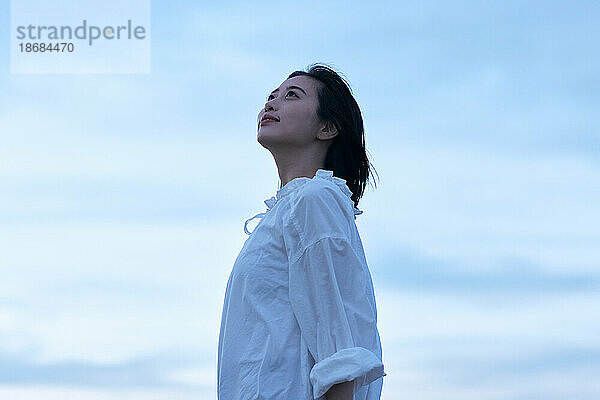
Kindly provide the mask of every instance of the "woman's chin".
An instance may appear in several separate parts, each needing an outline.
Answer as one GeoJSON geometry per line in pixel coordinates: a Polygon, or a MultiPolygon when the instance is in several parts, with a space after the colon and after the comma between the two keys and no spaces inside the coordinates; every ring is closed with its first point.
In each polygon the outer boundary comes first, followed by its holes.
{"type": "Polygon", "coordinates": [[[263,147],[268,148],[270,147],[274,148],[283,145],[286,141],[278,132],[272,131],[272,132],[265,130],[263,131],[262,129],[258,131],[257,140],[263,147]]]}
{"type": "Polygon", "coordinates": [[[260,127],[257,132],[257,136],[260,138],[265,138],[276,139],[279,135],[277,131],[268,128],[260,127]]]}

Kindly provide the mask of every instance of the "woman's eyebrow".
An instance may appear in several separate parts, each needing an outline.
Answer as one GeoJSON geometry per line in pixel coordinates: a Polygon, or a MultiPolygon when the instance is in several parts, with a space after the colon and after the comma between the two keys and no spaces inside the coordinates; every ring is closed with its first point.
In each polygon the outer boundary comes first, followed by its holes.
{"type": "MultiPolygon", "coordinates": [[[[287,90],[292,89],[297,89],[301,91],[306,95],[306,93],[301,87],[295,86],[291,85],[293,86],[289,86],[285,89],[287,90]]],[[[280,89],[276,89],[271,92],[271,94],[272,94],[278,91],[280,89]]]]}

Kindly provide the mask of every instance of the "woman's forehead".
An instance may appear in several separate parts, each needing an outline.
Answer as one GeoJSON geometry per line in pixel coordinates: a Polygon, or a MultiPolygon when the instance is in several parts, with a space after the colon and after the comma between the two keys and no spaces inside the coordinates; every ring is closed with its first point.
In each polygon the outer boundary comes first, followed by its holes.
{"type": "Polygon", "coordinates": [[[297,76],[284,80],[279,87],[273,91],[283,90],[290,86],[296,86],[301,88],[305,91],[308,96],[312,96],[316,94],[317,88],[316,86],[317,82],[314,78],[307,76],[297,76]]]}

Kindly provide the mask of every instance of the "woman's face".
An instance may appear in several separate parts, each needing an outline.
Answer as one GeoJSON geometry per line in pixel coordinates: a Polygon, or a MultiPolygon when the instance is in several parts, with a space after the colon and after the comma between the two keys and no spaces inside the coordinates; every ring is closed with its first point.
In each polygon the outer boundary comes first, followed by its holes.
{"type": "Polygon", "coordinates": [[[286,80],[268,96],[265,106],[258,114],[258,142],[266,148],[274,148],[284,146],[302,147],[314,142],[322,125],[317,116],[316,112],[318,104],[317,93],[319,82],[308,76],[296,76],[286,80]],[[278,119],[275,121],[261,121],[266,113],[278,119]]]}

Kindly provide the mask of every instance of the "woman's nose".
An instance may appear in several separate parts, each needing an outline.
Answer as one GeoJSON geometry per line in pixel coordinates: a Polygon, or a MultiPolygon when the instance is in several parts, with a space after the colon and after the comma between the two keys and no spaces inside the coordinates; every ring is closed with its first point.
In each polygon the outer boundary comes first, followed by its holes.
{"type": "Polygon", "coordinates": [[[265,105],[265,112],[269,111],[270,110],[275,110],[274,104],[273,101],[274,99],[271,100],[266,102],[265,105]]]}

